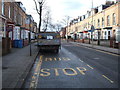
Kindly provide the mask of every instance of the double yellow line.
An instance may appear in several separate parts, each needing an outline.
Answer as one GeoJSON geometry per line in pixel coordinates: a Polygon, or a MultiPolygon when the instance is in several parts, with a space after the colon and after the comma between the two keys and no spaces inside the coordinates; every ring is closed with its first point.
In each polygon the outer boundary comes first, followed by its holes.
{"type": "Polygon", "coordinates": [[[28,90],[32,90],[34,87],[34,89],[37,88],[38,80],[40,72],[42,61],[43,56],[41,55],[38,62],[33,76],[32,75],[32,80],[30,84],[30,89],[28,90]]]}
{"type": "MultiPolygon", "coordinates": [[[[120,56],[120,55],[108,52],[96,49],[93,50],[104,53],[115,56],[120,56]]],[[[75,46],[83,47],[89,49],[94,49],[92,48],[86,47],[77,45],[75,46]]]]}

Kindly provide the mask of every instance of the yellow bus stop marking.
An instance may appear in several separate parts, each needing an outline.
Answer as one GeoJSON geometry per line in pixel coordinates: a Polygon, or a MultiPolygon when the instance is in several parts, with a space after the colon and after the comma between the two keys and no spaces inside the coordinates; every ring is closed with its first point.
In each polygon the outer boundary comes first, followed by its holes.
{"type": "Polygon", "coordinates": [[[43,56],[41,55],[37,64],[34,75],[32,76],[32,80],[30,84],[30,90],[32,88],[36,88],[37,86],[39,75],[42,62],[42,60],[43,56]]]}

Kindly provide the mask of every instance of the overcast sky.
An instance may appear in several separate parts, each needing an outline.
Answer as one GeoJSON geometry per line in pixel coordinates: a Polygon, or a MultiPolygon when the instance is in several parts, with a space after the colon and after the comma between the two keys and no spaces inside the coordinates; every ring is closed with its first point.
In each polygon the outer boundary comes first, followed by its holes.
{"type": "MultiPolygon", "coordinates": [[[[91,9],[92,5],[92,0],[46,0],[46,1],[45,5],[50,7],[51,11],[51,15],[53,20],[56,21],[60,21],[64,18],[66,17],[64,16],[69,16],[72,18],[70,19],[76,18],[81,15],[87,14],[86,13],[86,11],[91,9]]],[[[23,4],[26,9],[26,11],[27,13],[32,15],[35,21],[38,23],[39,19],[38,15],[35,9],[35,6],[33,0],[19,0],[22,1],[23,4]]],[[[93,0],[93,4],[94,4],[93,6],[95,7],[105,3],[106,0],[93,0]]],[[[114,1],[116,0],[112,0],[110,1],[114,1]]]]}

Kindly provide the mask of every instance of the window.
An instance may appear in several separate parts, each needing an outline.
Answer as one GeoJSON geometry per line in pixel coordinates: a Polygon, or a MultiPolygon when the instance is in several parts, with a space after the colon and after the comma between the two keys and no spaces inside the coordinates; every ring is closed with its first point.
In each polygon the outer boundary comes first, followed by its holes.
{"type": "Polygon", "coordinates": [[[106,36],[106,32],[105,30],[105,34],[106,36]]]}
{"type": "Polygon", "coordinates": [[[9,15],[8,13],[10,19],[11,16],[11,14],[10,5],[9,7],[9,15]]]}
{"type": "Polygon", "coordinates": [[[89,21],[88,23],[88,29],[89,27],[89,21]]]}
{"type": "Polygon", "coordinates": [[[100,20],[98,18],[98,27],[100,27],[100,20]]]}
{"type": "Polygon", "coordinates": [[[109,37],[111,33],[110,32],[109,30],[108,33],[109,37]]]}
{"type": "Polygon", "coordinates": [[[2,15],[4,15],[4,0],[2,0],[2,15]]]}
{"type": "Polygon", "coordinates": [[[102,17],[102,25],[104,28],[104,19],[102,17]]]}
{"type": "Polygon", "coordinates": [[[93,25],[92,21],[91,20],[91,25],[93,25]]]}
{"type": "Polygon", "coordinates": [[[95,25],[95,19],[94,21],[94,27],[95,25]]]}
{"type": "Polygon", "coordinates": [[[110,16],[108,14],[107,19],[107,25],[110,26],[110,16]]]}
{"type": "Polygon", "coordinates": [[[116,16],[114,12],[113,14],[113,25],[117,24],[116,23],[116,16]]]}
{"type": "Polygon", "coordinates": [[[18,21],[15,19],[17,19],[17,15],[15,10],[14,13],[14,22],[18,21]]]}

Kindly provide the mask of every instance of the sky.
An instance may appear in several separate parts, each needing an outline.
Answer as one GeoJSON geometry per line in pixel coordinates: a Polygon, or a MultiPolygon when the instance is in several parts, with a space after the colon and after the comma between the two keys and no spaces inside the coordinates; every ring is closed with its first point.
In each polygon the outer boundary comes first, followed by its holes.
{"type": "MultiPolygon", "coordinates": [[[[73,19],[78,17],[79,16],[86,14],[87,10],[90,10],[92,7],[92,0],[46,0],[45,2],[45,6],[49,7],[51,12],[51,16],[54,22],[59,22],[63,19],[65,19],[65,16],[70,16],[70,19],[73,19]]],[[[26,0],[20,0],[23,4],[23,5],[26,9],[27,14],[31,14],[36,22],[38,23],[39,21],[39,17],[35,9],[35,5],[33,1],[34,0],[28,0],[30,1],[26,0]]],[[[100,6],[100,5],[105,3],[106,0],[93,0],[93,7],[95,7],[100,6]]],[[[114,0],[108,0],[111,1],[116,1],[114,0]]],[[[44,8],[43,11],[45,11],[44,8]]]]}

